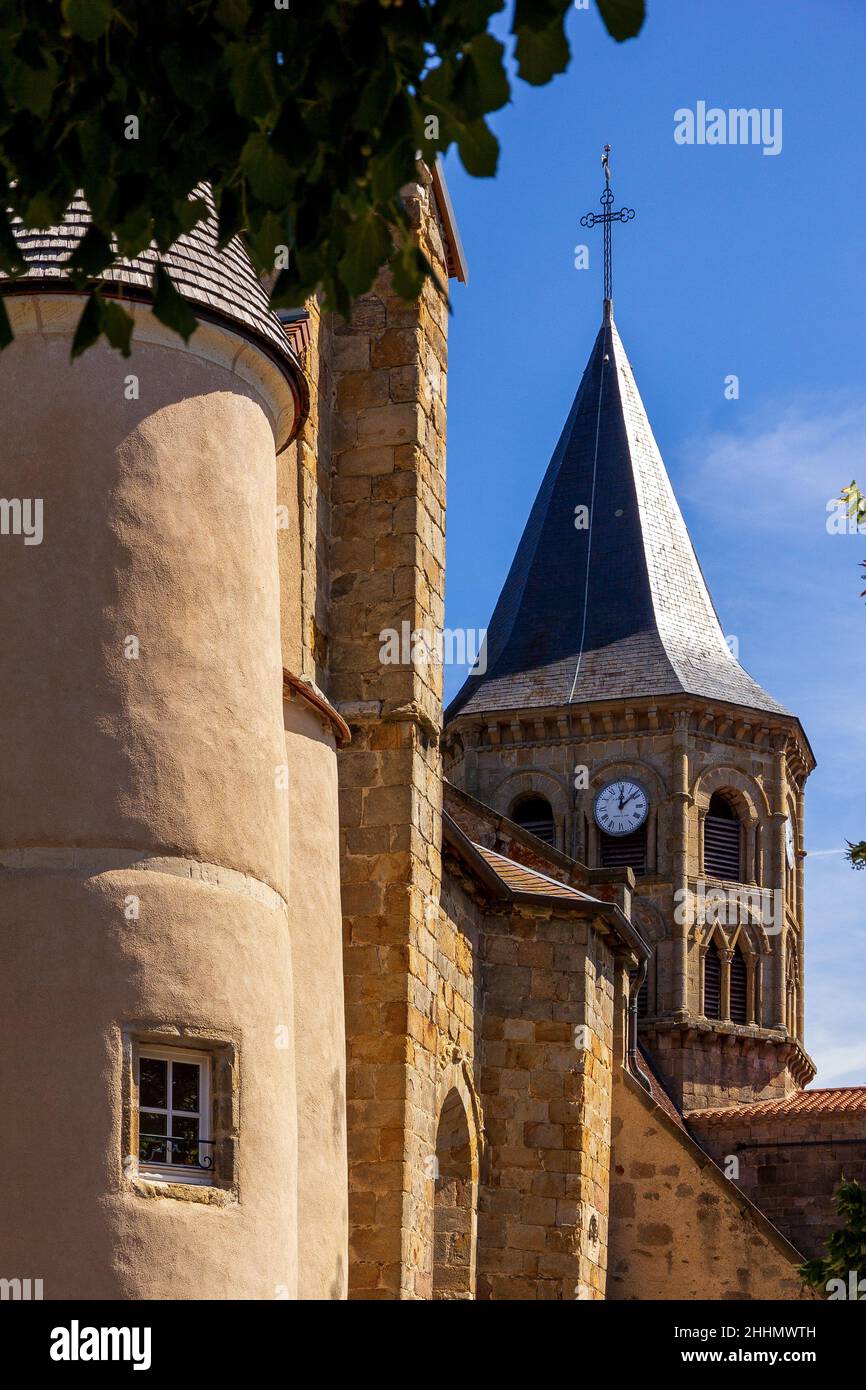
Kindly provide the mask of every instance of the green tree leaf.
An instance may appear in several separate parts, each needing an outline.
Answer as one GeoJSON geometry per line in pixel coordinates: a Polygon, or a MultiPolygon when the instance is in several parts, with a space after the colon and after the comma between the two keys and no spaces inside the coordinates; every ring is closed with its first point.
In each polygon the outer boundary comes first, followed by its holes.
{"type": "Polygon", "coordinates": [[[354,295],[362,293],[368,288],[379,268],[388,260],[392,249],[391,238],[387,224],[376,213],[368,213],[349,227],[348,249],[340,261],[339,268],[344,282],[350,294],[354,295]]]}
{"type": "Polygon", "coordinates": [[[503,64],[504,46],[490,34],[482,34],[466,47],[464,61],[457,73],[451,92],[466,117],[473,119],[500,108],[506,104],[510,97],[510,89],[503,64]]]}
{"type": "Polygon", "coordinates": [[[845,856],[854,868],[860,870],[866,869],[866,841],[862,841],[857,843],[847,842],[848,848],[845,856]]]}
{"type": "Polygon", "coordinates": [[[101,323],[102,328],[111,346],[119,350],[124,358],[128,358],[131,354],[131,339],[134,322],[132,316],[115,301],[102,298],[101,303],[102,310],[101,323]]]}
{"type": "Polygon", "coordinates": [[[87,230],[70,256],[69,265],[85,279],[95,279],[114,258],[110,240],[96,225],[91,225],[87,230]]]}
{"type": "MultiPolygon", "coordinates": [[[[78,254],[76,287],[89,294],[76,337],[76,352],[102,334],[122,350],[126,328],[110,298],[91,297],[105,246],[132,258],[153,243],[164,252],[198,214],[188,195],[207,182],[220,213],[220,242],[241,230],[259,266],[279,226],[291,258],[279,271],[274,296],[293,304],[320,288],[329,306],[347,310],[352,296],[368,291],[377,272],[375,249],[388,261],[395,242],[400,249],[392,270],[406,295],[417,293],[422,268],[402,213],[399,189],[413,177],[416,150],[429,162],[456,143],[464,166],[474,176],[491,176],[497,168],[498,145],[485,119],[507,103],[512,77],[490,17],[506,8],[503,0],[326,0],[279,9],[269,0],[199,0],[186,4],[121,4],[119,0],[0,0],[0,205],[30,228],[58,225],[76,190],[84,189],[95,229],[78,254]]],[[[519,76],[535,85],[546,81],[570,60],[563,27],[572,0],[512,0],[512,24],[519,76]]],[[[605,22],[617,39],[637,31],[644,12],[640,0],[597,0],[605,22]]],[[[155,294],[161,315],[192,332],[193,314],[160,278],[155,294]]],[[[7,219],[0,211],[0,265],[10,274],[19,269],[7,219]]]]}
{"type": "Polygon", "coordinates": [[[71,355],[74,360],[100,338],[102,330],[102,313],[101,304],[98,294],[94,289],[88,297],[76,328],[71,350],[71,355]]]}
{"type": "Polygon", "coordinates": [[[518,34],[515,50],[519,76],[532,85],[544,85],[554,76],[566,70],[571,55],[561,24],[542,30],[526,28],[518,34]]]}
{"type": "Polygon", "coordinates": [[[264,203],[276,207],[284,199],[291,182],[291,174],[288,164],[264,133],[258,132],[249,137],[241,154],[240,163],[249,180],[253,193],[264,203]]]}
{"type": "Polygon", "coordinates": [[[13,335],[8,315],[4,298],[0,297],[0,352],[13,341],[13,335]]]}
{"type": "Polygon", "coordinates": [[[249,20],[251,12],[251,6],[249,0],[219,0],[216,9],[216,19],[223,27],[236,34],[242,33],[249,20]]]}
{"type": "Polygon", "coordinates": [[[12,106],[28,111],[41,118],[45,118],[50,110],[57,80],[57,70],[55,65],[34,68],[23,62],[19,61],[13,64],[5,85],[6,93],[12,106]]]}
{"type": "Polygon", "coordinates": [[[158,320],[175,331],[187,342],[197,327],[197,321],[190,307],[176,289],[169,275],[161,263],[157,262],[153,282],[153,312],[158,320]]]}
{"type": "Polygon", "coordinates": [[[496,172],[498,163],[499,147],[497,140],[482,118],[459,129],[457,140],[460,157],[467,172],[475,177],[492,177],[496,172]]]}
{"type": "Polygon", "coordinates": [[[808,1261],[799,1268],[800,1276],[807,1284],[826,1295],[830,1279],[841,1279],[846,1287],[851,1274],[857,1282],[866,1275],[866,1188],[862,1188],[857,1181],[843,1181],[836,1193],[837,1214],[844,1225],[829,1233],[824,1243],[828,1253],[826,1258],[808,1261]]]}
{"type": "Polygon", "coordinates": [[[93,43],[105,33],[109,25],[112,14],[111,0],[62,0],[62,14],[71,31],[83,40],[93,43]]]}
{"type": "Polygon", "coordinates": [[[645,19],[645,0],[597,0],[598,7],[609,34],[619,42],[638,36],[645,19]]]}

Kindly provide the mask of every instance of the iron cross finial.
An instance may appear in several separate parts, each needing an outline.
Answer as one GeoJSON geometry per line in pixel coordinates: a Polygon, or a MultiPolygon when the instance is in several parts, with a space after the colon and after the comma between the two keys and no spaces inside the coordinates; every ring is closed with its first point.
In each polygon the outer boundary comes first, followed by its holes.
{"type": "Polygon", "coordinates": [[[604,299],[608,302],[612,300],[612,266],[611,225],[614,221],[625,222],[632,220],[635,216],[634,209],[622,208],[614,212],[612,208],[614,197],[610,184],[610,172],[609,159],[610,145],[605,145],[602,157],[602,165],[605,176],[605,188],[600,200],[604,210],[601,214],[589,212],[581,218],[580,225],[586,227],[593,227],[599,223],[603,223],[604,267],[604,299]]]}

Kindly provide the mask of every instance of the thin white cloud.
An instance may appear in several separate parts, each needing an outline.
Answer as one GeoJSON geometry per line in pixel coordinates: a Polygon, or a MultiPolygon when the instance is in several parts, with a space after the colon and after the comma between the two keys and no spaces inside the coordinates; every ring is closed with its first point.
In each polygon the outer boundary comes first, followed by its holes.
{"type": "Polygon", "coordinates": [[[796,525],[813,529],[817,519],[823,527],[826,520],[826,504],[855,477],[866,487],[866,402],[846,392],[831,397],[823,396],[765,406],[758,412],[732,418],[732,429],[686,442],[680,474],[683,492],[693,506],[746,526],[752,521],[763,532],[774,529],[789,531],[796,525]]]}
{"type": "Polygon", "coordinates": [[[791,699],[815,738],[819,767],[806,793],[811,839],[820,847],[807,853],[805,983],[807,1013],[806,1046],[818,1065],[817,1085],[866,1084],[866,1041],[862,1026],[862,1000],[866,971],[866,875],[857,875],[844,860],[845,841],[866,832],[860,810],[866,763],[860,695],[866,648],[866,618],[857,596],[860,560],[866,558],[866,536],[827,536],[827,504],[854,478],[866,489],[866,394],[841,393],[777,400],[756,411],[731,403],[730,427],[690,441],[679,454],[678,485],[688,513],[708,535],[723,528],[736,562],[726,570],[728,608],[738,615],[753,642],[772,644],[775,654],[797,678],[791,699]],[[788,616],[787,638],[779,648],[779,613],[788,616]]]}

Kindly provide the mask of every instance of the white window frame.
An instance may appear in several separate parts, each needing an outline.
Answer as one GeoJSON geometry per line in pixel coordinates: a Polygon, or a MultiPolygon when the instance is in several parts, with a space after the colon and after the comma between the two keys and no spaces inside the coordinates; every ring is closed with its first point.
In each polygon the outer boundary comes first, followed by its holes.
{"type": "MultiPolygon", "coordinates": [[[[199,1144],[205,1143],[205,1154],[213,1159],[213,1145],[205,1142],[212,1139],[211,1094],[211,1057],[209,1053],[176,1047],[165,1047],[142,1042],[135,1046],[135,1070],[137,1134],[140,1135],[142,1109],[140,1087],[140,1063],[143,1058],[164,1061],[168,1063],[180,1062],[199,1065],[199,1144]]],[[[144,1161],[138,1157],[138,1175],[149,1180],[198,1185],[213,1185],[213,1169],[196,1171],[185,1165],[170,1162],[162,1163],[144,1161]]],[[[171,1118],[173,1113],[180,1115],[193,1112],[171,1111],[172,1072],[170,1067],[167,1072],[166,1117],[167,1137],[171,1135],[171,1118]]],[[[146,1107],[147,1113],[163,1113],[159,1107],[146,1107]]],[[[140,1137],[136,1146],[140,1155],[140,1137]]]]}

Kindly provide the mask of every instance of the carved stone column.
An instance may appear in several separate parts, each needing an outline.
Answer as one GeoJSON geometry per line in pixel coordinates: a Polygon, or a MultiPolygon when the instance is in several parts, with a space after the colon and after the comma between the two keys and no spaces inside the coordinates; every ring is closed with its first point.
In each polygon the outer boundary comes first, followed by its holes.
{"type": "MultiPolygon", "coordinates": [[[[672,771],[674,828],[673,881],[674,892],[684,901],[688,886],[688,857],[689,811],[692,801],[689,789],[689,753],[688,749],[689,715],[688,710],[678,710],[674,712],[672,771]]],[[[673,1007],[677,1016],[686,1017],[688,1013],[688,973],[690,925],[687,914],[683,914],[683,922],[674,924],[672,969],[673,981],[673,1007]]]]}
{"type": "Polygon", "coordinates": [[[775,735],[773,741],[773,778],[770,790],[770,800],[773,808],[769,830],[767,877],[776,897],[774,919],[782,923],[782,928],[773,946],[775,971],[772,1026],[784,1028],[786,1023],[785,914],[785,823],[787,816],[787,789],[784,735],[775,735]]]}

